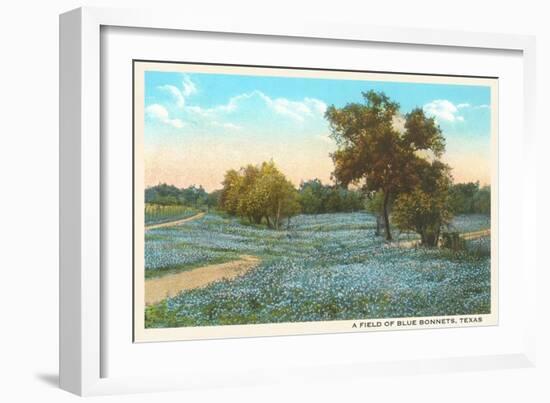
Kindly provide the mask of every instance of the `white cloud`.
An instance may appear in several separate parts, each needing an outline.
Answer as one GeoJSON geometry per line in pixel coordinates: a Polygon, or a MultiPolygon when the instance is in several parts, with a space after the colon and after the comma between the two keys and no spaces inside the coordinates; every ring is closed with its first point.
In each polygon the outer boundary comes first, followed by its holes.
{"type": "Polygon", "coordinates": [[[167,119],[164,123],[168,124],[176,128],[182,128],[185,126],[184,122],[179,119],[175,118],[177,119],[167,119]]]}
{"type": "Polygon", "coordinates": [[[182,89],[183,87],[182,93],[184,97],[187,97],[197,92],[197,88],[189,76],[185,75],[183,76],[182,89]]]}
{"type": "Polygon", "coordinates": [[[176,104],[179,108],[183,108],[183,107],[185,103],[185,99],[183,94],[182,91],[175,86],[171,85],[162,85],[164,86],[159,86],[158,89],[164,91],[168,92],[174,99],[176,103],[176,104]]]}
{"type": "Polygon", "coordinates": [[[305,98],[305,102],[311,105],[314,111],[322,115],[324,115],[327,109],[327,104],[324,102],[318,99],[314,98],[305,98]]]}
{"type": "Polygon", "coordinates": [[[184,122],[179,119],[171,119],[168,110],[163,106],[159,104],[151,104],[145,108],[145,112],[147,116],[153,119],[176,128],[181,128],[185,126],[184,122]]]}
{"type": "MultiPolygon", "coordinates": [[[[233,113],[240,109],[244,103],[251,102],[259,102],[276,114],[288,117],[294,120],[303,121],[308,117],[322,116],[325,112],[328,106],[322,101],[314,98],[305,98],[300,101],[295,101],[284,98],[273,98],[260,91],[256,90],[251,92],[238,95],[231,97],[227,103],[210,108],[204,108],[197,106],[188,106],[186,110],[196,115],[206,118],[213,118],[220,115],[233,113]]],[[[255,105],[256,109],[259,106],[255,105]]]]}
{"type": "Polygon", "coordinates": [[[456,107],[459,109],[467,108],[471,107],[471,104],[467,103],[461,103],[456,105],[456,107]]]}
{"type": "Polygon", "coordinates": [[[145,108],[145,111],[147,115],[155,119],[161,120],[169,118],[169,114],[165,107],[159,104],[151,104],[145,108]]]}
{"type": "MultiPolygon", "coordinates": [[[[453,122],[458,121],[462,122],[464,119],[459,113],[459,108],[451,102],[447,100],[438,99],[424,105],[423,109],[427,114],[432,116],[440,121],[444,121],[453,122]]],[[[465,104],[459,104],[463,108],[465,104]]]]}
{"type": "Polygon", "coordinates": [[[241,100],[249,98],[247,94],[243,94],[230,98],[227,104],[219,105],[209,108],[205,108],[198,106],[187,106],[186,111],[203,118],[213,118],[217,116],[225,114],[230,113],[236,110],[238,104],[241,100]]]}
{"type": "Polygon", "coordinates": [[[167,84],[158,87],[159,90],[167,92],[171,95],[175,102],[178,108],[184,108],[186,98],[197,92],[197,87],[188,75],[183,75],[183,80],[180,88],[174,85],[167,84]]]}
{"type": "Polygon", "coordinates": [[[258,91],[259,96],[263,99],[267,106],[278,114],[289,117],[296,120],[301,121],[305,120],[306,117],[311,117],[317,115],[323,115],[326,110],[327,106],[323,101],[313,98],[305,98],[301,101],[292,101],[285,98],[276,98],[274,99],[258,91]]]}

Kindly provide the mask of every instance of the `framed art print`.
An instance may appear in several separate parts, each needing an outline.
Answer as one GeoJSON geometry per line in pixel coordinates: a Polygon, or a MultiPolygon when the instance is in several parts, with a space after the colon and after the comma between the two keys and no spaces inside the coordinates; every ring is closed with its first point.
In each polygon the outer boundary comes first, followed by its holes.
{"type": "Polygon", "coordinates": [[[267,20],[201,18],[177,12],[83,8],[62,14],[60,23],[60,387],[80,395],[110,394],[312,381],[332,382],[353,377],[526,367],[534,365],[536,325],[536,211],[533,191],[538,181],[534,158],[534,40],[527,36],[384,28],[303,20],[281,24],[267,20]]]}
{"type": "Polygon", "coordinates": [[[445,327],[496,325],[498,316],[498,238],[498,195],[497,156],[498,79],[494,77],[463,77],[396,74],[392,73],[138,61],[134,62],[134,340],[148,341],[445,327]]]}

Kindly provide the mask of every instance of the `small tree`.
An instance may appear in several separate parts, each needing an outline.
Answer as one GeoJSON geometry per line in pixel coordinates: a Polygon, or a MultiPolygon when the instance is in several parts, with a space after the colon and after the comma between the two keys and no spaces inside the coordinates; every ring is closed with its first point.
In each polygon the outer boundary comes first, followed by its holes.
{"type": "Polygon", "coordinates": [[[452,216],[449,194],[449,190],[451,183],[451,178],[449,172],[450,168],[446,165],[437,160],[430,164],[426,165],[423,170],[423,174],[421,182],[413,191],[402,194],[398,197],[393,207],[392,218],[393,222],[402,230],[409,231],[414,231],[420,235],[422,245],[429,246],[437,246],[440,238],[441,229],[450,223],[452,216]]]}

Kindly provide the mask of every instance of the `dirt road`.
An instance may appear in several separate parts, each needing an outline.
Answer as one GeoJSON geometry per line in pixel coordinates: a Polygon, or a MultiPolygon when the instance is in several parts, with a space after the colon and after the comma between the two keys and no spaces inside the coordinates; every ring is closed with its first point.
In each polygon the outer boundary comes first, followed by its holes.
{"type": "MultiPolygon", "coordinates": [[[[465,240],[471,240],[480,238],[490,236],[490,229],[484,229],[486,230],[472,231],[474,232],[460,233],[460,237],[465,240]]],[[[412,248],[420,245],[420,239],[414,239],[416,240],[402,241],[397,241],[393,243],[393,246],[397,246],[403,248],[412,248]]]]}
{"type": "Polygon", "coordinates": [[[175,274],[171,274],[158,278],[149,279],[145,281],[145,304],[148,305],[160,302],[168,297],[173,297],[182,291],[204,287],[216,281],[223,279],[233,279],[244,274],[258,265],[260,261],[258,257],[247,255],[242,255],[240,259],[224,263],[210,265],[175,274]]]}
{"type": "Polygon", "coordinates": [[[145,226],[145,231],[159,228],[175,226],[191,221],[201,218],[207,213],[203,212],[202,212],[186,218],[168,222],[156,224],[148,225],[145,226]]]}

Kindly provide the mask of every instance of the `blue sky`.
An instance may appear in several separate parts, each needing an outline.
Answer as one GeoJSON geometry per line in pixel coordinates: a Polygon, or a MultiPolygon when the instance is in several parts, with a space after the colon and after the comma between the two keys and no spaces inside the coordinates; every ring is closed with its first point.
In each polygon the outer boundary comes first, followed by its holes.
{"type": "Polygon", "coordinates": [[[328,154],[336,148],[329,136],[328,124],[323,115],[328,105],[342,106],[350,102],[363,102],[361,92],[372,90],[383,91],[401,106],[400,113],[405,114],[415,107],[422,107],[426,113],[434,117],[442,129],[447,141],[447,151],[444,159],[452,166],[455,182],[476,180],[489,184],[490,172],[490,88],[486,86],[379,81],[253,76],[224,74],[166,72],[146,71],[145,76],[145,174],[146,186],[165,181],[182,187],[200,183],[209,190],[217,189],[226,170],[272,158],[295,184],[317,176],[325,182],[330,181],[332,163],[328,154]]]}

